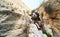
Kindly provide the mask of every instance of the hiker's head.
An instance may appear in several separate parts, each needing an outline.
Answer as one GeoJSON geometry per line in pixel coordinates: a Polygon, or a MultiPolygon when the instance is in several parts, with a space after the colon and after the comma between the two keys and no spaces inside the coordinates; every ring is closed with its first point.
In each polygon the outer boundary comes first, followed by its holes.
{"type": "Polygon", "coordinates": [[[32,12],[31,16],[34,17],[39,17],[39,13],[37,12],[32,12]]]}

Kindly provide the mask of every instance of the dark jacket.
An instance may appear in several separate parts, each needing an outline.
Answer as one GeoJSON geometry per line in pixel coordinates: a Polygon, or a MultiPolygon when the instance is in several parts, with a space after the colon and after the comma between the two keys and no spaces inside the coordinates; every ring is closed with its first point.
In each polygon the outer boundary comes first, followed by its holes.
{"type": "Polygon", "coordinates": [[[36,21],[40,21],[39,14],[38,12],[34,12],[35,14],[35,16],[31,18],[32,20],[36,21]]]}

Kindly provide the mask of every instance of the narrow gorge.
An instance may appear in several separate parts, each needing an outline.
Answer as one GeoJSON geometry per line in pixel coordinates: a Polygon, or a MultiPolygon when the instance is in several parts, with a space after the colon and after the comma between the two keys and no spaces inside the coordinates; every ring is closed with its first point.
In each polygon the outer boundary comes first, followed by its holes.
{"type": "Polygon", "coordinates": [[[31,17],[28,15],[31,14],[32,10],[23,2],[21,1],[23,0],[0,0],[0,37],[60,37],[60,0],[43,0],[42,4],[37,8],[35,10],[39,13],[41,21],[42,27],[43,25],[42,30],[38,30],[37,26],[33,23],[30,22],[31,17]]]}

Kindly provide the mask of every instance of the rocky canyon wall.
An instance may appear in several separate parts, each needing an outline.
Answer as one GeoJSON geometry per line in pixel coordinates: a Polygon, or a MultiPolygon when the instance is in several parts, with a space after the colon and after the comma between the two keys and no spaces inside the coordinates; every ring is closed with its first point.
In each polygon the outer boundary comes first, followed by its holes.
{"type": "Polygon", "coordinates": [[[21,0],[0,0],[0,37],[26,37],[26,24],[27,26],[26,18],[26,14],[25,14],[27,10],[31,11],[30,10],[21,0]]]}
{"type": "Polygon", "coordinates": [[[49,0],[47,1],[42,3],[40,7],[38,8],[37,9],[40,15],[41,22],[42,21],[45,23],[43,24],[47,26],[45,27],[48,33],[50,31],[46,28],[48,28],[52,30],[50,33],[52,32],[53,36],[54,37],[60,37],[60,0],[49,0]]]}

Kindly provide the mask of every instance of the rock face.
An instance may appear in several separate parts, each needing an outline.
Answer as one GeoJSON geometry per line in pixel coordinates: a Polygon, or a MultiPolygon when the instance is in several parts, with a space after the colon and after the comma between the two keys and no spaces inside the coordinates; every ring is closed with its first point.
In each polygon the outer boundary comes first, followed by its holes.
{"type": "Polygon", "coordinates": [[[16,1],[18,0],[0,0],[0,37],[26,37],[26,24],[27,26],[26,22],[27,24],[26,19],[25,13],[27,10],[31,10],[20,0],[16,1]]]}
{"type": "MultiPolygon", "coordinates": [[[[45,22],[44,23],[44,25],[46,25],[45,29],[47,26],[50,30],[51,29],[53,30],[49,32],[53,34],[53,37],[60,37],[60,0],[48,0],[47,2],[43,2],[43,4],[37,9],[39,12],[41,21],[45,22]],[[49,26],[51,27],[48,27],[49,26]]],[[[46,31],[48,32],[47,29],[46,31]]]]}
{"type": "Polygon", "coordinates": [[[22,15],[21,14],[18,14],[14,12],[11,12],[11,11],[7,11],[8,10],[0,11],[0,35],[2,37],[3,35],[4,37],[18,37],[18,35],[23,34],[23,31],[24,31],[25,27],[24,26],[25,26],[25,24],[22,25],[22,23],[20,23],[21,21],[22,20],[23,23],[24,20],[21,19],[20,18],[23,18],[21,17],[22,15]],[[20,20],[20,22],[17,21],[20,20]],[[22,25],[22,26],[21,25],[22,25]],[[19,27],[18,26],[19,26],[19,27]],[[21,27],[20,27],[21,26],[21,27]]]}
{"type": "MultiPolygon", "coordinates": [[[[10,9],[8,10],[13,9],[16,11],[24,12],[22,11],[25,10],[26,11],[31,9],[28,7],[20,0],[16,1],[18,0],[0,0],[0,8],[7,9],[10,9]]],[[[1,9],[1,10],[2,10],[3,9],[1,9]]]]}
{"type": "Polygon", "coordinates": [[[29,23],[29,26],[27,30],[27,33],[28,37],[47,37],[47,35],[45,34],[43,34],[42,30],[38,30],[38,29],[35,24],[31,23],[30,25],[29,23]]]}

